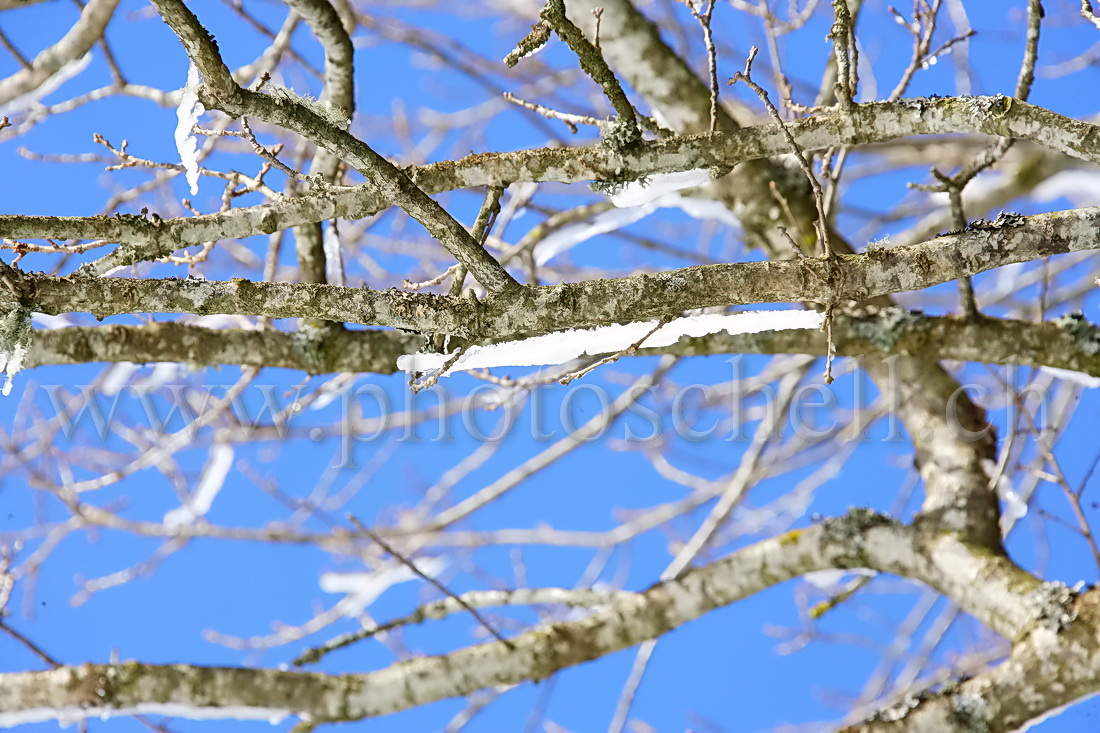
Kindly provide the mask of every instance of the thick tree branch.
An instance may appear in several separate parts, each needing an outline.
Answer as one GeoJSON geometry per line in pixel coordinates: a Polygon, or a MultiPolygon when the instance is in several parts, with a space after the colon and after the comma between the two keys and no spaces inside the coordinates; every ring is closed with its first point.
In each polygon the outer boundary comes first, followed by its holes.
{"type": "Polygon", "coordinates": [[[277,96],[249,91],[238,86],[222,60],[215,41],[181,0],[152,0],[155,6],[180,38],[189,56],[204,75],[200,99],[207,108],[219,109],[230,115],[255,117],[305,136],[346,162],[368,178],[384,201],[395,203],[420,223],[491,292],[504,292],[520,286],[493,257],[471,237],[468,231],[437,203],[415,185],[406,175],[362,141],[335,126],[317,113],[287,96],[277,96]]]}
{"type": "MultiPolygon", "coordinates": [[[[350,120],[355,110],[353,50],[351,39],[339,15],[328,0],[290,0],[289,4],[301,15],[323,46],[325,54],[324,88],[319,100],[321,104],[329,104],[336,108],[343,117],[350,120]]],[[[296,228],[294,233],[299,265],[299,277],[302,282],[327,283],[326,262],[321,224],[312,222],[296,228]]],[[[340,160],[326,149],[319,148],[313,158],[309,173],[331,183],[335,180],[340,160]]]]}
{"type": "Polygon", "coordinates": [[[41,52],[29,66],[0,81],[0,106],[37,89],[64,66],[82,58],[101,37],[118,4],[118,0],[91,0],[84,6],[79,19],[60,41],[41,52]]]}
{"type": "MultiPolygon", "coordinates": [[[[422,336],[396,331],[342,331],[306,334],[294,332],[215,329],[172,322],[135,326],[114,325],[35,330],[25,367],[98,362],[178,362],[200,365],[234,365],[296,369],[312,374],[339,372],[394,374],[398,355],[416,352],[425,343],[422,336]]],[[[833,335],[838,356],[885,358],[893,354],[918,355],[939,360],[1054,367],[1100,377],[1100,329],[1082,319],[1066,318],[1044,323],[989,318],[972,320],[950,317],[932,317],[895,308],[869,309],[863,312],[834,314],[833,335]]],[[[637,355],[781,354],[785,353],[826,354],[826,335],[814,328],[731,335],[723,332],[703,337],[682,339],[674,346],[638,349],[637,355]]]]}
{"type": "MultiPolygon", "coordinates": [[[[375,716],[481,690],[522,683],[657,637],[707,612],[812,569],[868,567],[922,581],[1011,642],[1013,658],[1001,668],[885,711],[861,730],[1008,730],[1100,688],[1100,598],[1038,581],[1004,555],[994,486],[1028,449],[1007,440],[997,470],[997,435],[981,406],[936,359],[1056,366],[1100,376],[1100,330],[1076,316],[1035,323],[987,318],[934,318],[892,307],[888,293],[913,290],[1007,264],[1100,247],[1100,208],[1025,217],[1009,214],[915,246],[872,249],[857,257],[839,235],[838,261],[792,260],[807,244],[779,234],[780,223],[804,240],[813,206],[803,183],[775,155],[903,137],[974,131],[1005,141],[1021,137],[1085,161],[1100,162],[1100,128],[1004,97],[905,100],[890,104],[853,105],[790,123],[796,146],[774,125],[737,130],[730,109],[712,109],[709,91],[630,0],[568,0],[569,11],[582,26],[586,3],[602,6],[603,73],[613,73],[680,134],[717,126],[726,132],[617,146],[492,153],[410,169],[397,169],[339,124],[353,110],[333,98],[353,95],[350,40],[328,0],[286,0],[306,15],[326,54],[325,91],[319,106],[283,88],[259,95],[232,81],[213,40],[181,0],[154,0],[209,79],[201,94],[208,107],[271,121],[316,142],[313,183],[303,196],[232,210],[228,189],[221,214],[162,222],[127,216],[79,218],[0,216],[0,237],[121,241],[116,252],[67,278],[24,273],[7,265],[11,292],[0,287],[0,310],[85,311],[101,316],[139,312],[248,314],[382,325],[396,330],[347,332],[325,328],[299,332],[215,330],[178,322],[33,331],[30,364],[160,360],[290,367],[308,372],[394,370],[396,357],[451,335],[448,348],[576,327],[672,316],[691,308],[767,302],[825,303],[831,316],[829,334],[789,330],[737,336],[715,334],[638,354],[788,352],[872,355],[865,367],[881,387],[881,403],[904,422],[925,488],[924,507],[909,527],[863,510],[763,542],[639,593],[625,592],[580,621],[545,624],[502,644],[485,644],[438,657],[410,659],[375,673],[339,676],[299,675],[278,671],[133,664],[69,667],[57,673],[0,674],[0,724],[143,711],[267,719],[282,713],[301,714],[307,724],[375,716]],[[429,196],[440,191],[487,185],[497,190],[515,181],[624,182],[646,175],[702,168],[725,174],[709,190],[741,218],[744,240],[777,261],[727,264],[524,289],[503,269],[522,244],[498,262],[429,196]],[[459,289],[469,260],[491,295],[481,300],[326,286],[320,222],[337,217],[360,218],[396,203],[417,218],[459,259],[459,289]],[[161,257],[188,244],[281,231],[296,226],[302,284],[99,278],[118,266],[161,257]],[[368,184],[336,188],[339,158],[365,172],[368,184]],[[976,437],[945,429],[950,419],[976,437]]],[[[129,520],[102,509],[69,502],[70,523],[185,541],[188,536],[312,543],[337,552],[350,547],[340,532],[307,535],[274,523],[257,528],[129,520]]],[[[631,520],[610,531],[522,530],[437,532],[413,520],[390,530],[413,546],[541,542],[611,547],[642,530],[631,520]]],[[[1085,283],[1066,284],[1062,267],[1030,269],[1012,282],[1021,288],[1042,277],[1041,310],[1077,301],[1085,283]]],[[[13,453],[37,484],[57,489],[47,459],[13,453]]],[[[1035,439],[1077,509],[1081,493],[1068,485],[1035,420],[1035,439]]],[[[1040,0],[1030,0],[1027,75],[1034,67],[1040,0]]],[[[692,485],[692,508],[711,496],[707,482],[692,485]]],[[[498,482],[440,514],[478,504],[498,482]]],[[[247,439],[243,428],[221,437],[230,442],[247,439]]],[[[262,426],[248,438],[275,435],[274,427],[262,426]]],[[[532,260],[527,275],[536,284],[539,272],[532,260]]],[[[274,256],[262,279],[274,280],[274,256]]],[[[347,16],[347,0],[331,0],[347,16]]],[[[912,241],[935,237],[936,227],[912,241]]],[[[838,185],[842,164],[829,177],[838,185]]]]}
{"type": "MultiPolygon", "coordinates": [[[[32,310],[43,313],[88,312],[100,317],[138,312],[246,315],[321,319],[401,328],[426,333],[447,333],[470,338],[514,338],[521,335],[676,315],[688,309],[754,303],[863,301],[885,294],[917,290],[1003,266],[1068,252],[1095,250],[1100,244],[1093,234],[1100,225],[1100,206],[1026,217],[1010,215],[917,245],[881,250],[868,254],[794,260],[708,265],[621,278],[518,289],[480,302],[427,294],[308,284],[266,283],[237,279],[228,282],[192,280],[70,277],[24,274],[32,310]]],[[[10,293],[0,292],[0,303],[12,297],[10,293]]]]}
{"type": "Polygon", "coordinates": [[[51,364],[73,364],[97,362],[179,362],[198,365],[216,364],[297,369],[312,374],[340,372],[389,374],[397,371],[396,361],[399,356],[416,351],[424,346],[425,339],[418,335],[396,331],[364,331],[288,332],[268,330],[215,329],[172,322],[134,326],[111,325],[33,331],[32,345],[25,364],[29,367],[51,364]]]}
{"type": "MultiPolygon", "coordinates": [[[[778,125],[764,125],[731,131],[638,142],[627,151],[616,151],[604,146],[542,149],[472,155],[460,160],[407,169],[410,178],[428,193],[523,181],[572,183],[595,180],[615,180],[716,166],[722,168],[757,159],[789,153],[789,144],[778,125]]],[[[334,218],[358,219],[386,208],[389,200],[368,183],[220,213],[162,221],[158,227],[138,217],[65,217],[0,215],[0,237],[19,239],[95,239],[127,242],[123,250],[85,269],[99,275],[113,267],[164,256],[173,250],[221,238],[242,238],[334,218]]],[[[827,113],[786,124],[803,150],[880,142],[905,136],[956,133],[976,133],[1022,137],[1083,160],[1100,162],[1100,127],[1002,97],[918,100],[856,105],[851,114],[827,113]]]]}
{"type": "Polygon", "coordinates": [[[846,733],[872,733],[891,731],[911,733],[928,733],[986,731],[995,733],[1025,729],[1029,722],[1038,720],[1070,703],[1097,692],[1100,675],[1100,592],[1094,589],[1078,596],[1064,588],[1051,587],[1051,599],[1061,596],[1067,602],[1054,604],[1052,611],[1024,641],[1015,645],[1009,658],[994,669],[968,680],[946,685],[939,691],[910,699],[884,710],[869,722],[844,729],[846,733]]]}
{"type": "Polygon", "coordinates": [[[954,537],[899,525],[871,512],[857,510],[846,516],[772,538],[738,551],[721,560],[687,571],[680,579],[659,583],[635,595],[623,596],[581,620],[551,624],[514,636],[508,644],[497,642],[468,647],[442,656],[414,658],[373,673],[333,676],[276,670],[132,664],[67,667],[45,672],[0,674],[0,725],[54,719],[60,715],[93,716],[163,711],[179,716],[271,717],[281,712],[303,716],[314,722],[355,720],[383,715],[493,686],[542,679],[558,671],[658,637],[713,610],[815,569],[866,567],[919,580],[954,598],[961,606],[1013,641],[1026,635],[1036,626],[1065,615],[1065,586],[1048,588],[1001,556],[969,547],[954,537]]]}

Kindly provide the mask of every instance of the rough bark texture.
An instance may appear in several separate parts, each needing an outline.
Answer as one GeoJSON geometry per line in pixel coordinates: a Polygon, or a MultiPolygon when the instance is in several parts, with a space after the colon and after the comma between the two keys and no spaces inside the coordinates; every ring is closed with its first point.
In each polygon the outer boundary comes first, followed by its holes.
{"type": "MultiPolygon", "coordinates": [[[[142,713],[253,719],[297,715],[307,724],[362,720],[492,688],[546,679],[561,670],[652,641],[715,610],[812,571],[864,569],[914,580],[942,595],[1011,645],[1009,658],[977,675],[882,709],[849,731],[1008,731],[1100,690],[1100,593],[1041,581],[1006,555],[997,490],[1009,453],[986,416],[939,360],[1050,367],[1100,377],[1100,329],[1075,314],[1037,322],[978,313],[968,277],[998,268],[1100,249],[1100,206],[970,221],[964,212],[1008,202],[1072,165],[1100,163],[1100,126],[1024,102],[1033,80],[1041,7],[1032,0],[1016,96],[963,96],[855,103],[857,4],[834,0],[834,54],[820,98],[839,102],[796,119],[760,124],[748,105],[722,101],[669,44],[658,25],[627,0],[552,0],[509,64],[522,63],[555,30],[618,117],[590,120],[604,136],[602,144],[481,153],[430,164],[398,166],[350,130],[356,108],[353,34],[360,21],[346,1],[288,0],[292,13],[271,46],[288,43],[300,15],[325,53],[318,102],[278,87],[248,86],[230,71],[194,2],[152,0],[202,76],[201,103],[233,119],[252,118],[301,137],[309,180],[293,172],[281,195],[251,179],[268,203],[234,208],[229,187],[221,211],[185,217],[0,215],[0,239],[14,251],[67,252],[57,240],[119,246],[73,271],[59,267],[48,274],[0,261],[0,366],[64,364],[154,362],[287,368],[308,373],[394,373],[399,356],[635,321],[674,318],[695,309],[778,303],[826,311],[828,331],[789,330],[744,335],[712,334],[653,349],[640,342],[621,353],[664,356],[656,372],[633,386],[651,387],[684,355],[753,354],[857,355],[910,437],[924,502],[908,525],[867,509],[813,522],[692,567],[695,555],[646,590],[585,597],[586,614],[434,656],[410,658],[374,672],[346,674],[126,662],[0,673],[0,725],[142,713]],[[503,190],[516,184],[598,182],[607,191],[651,177],[700,169],[713,174],[705,194],[738,216],[745,241],[768,259],[659,270],[542,285],[529,244],[560,227],[613,210],[606,202],[552,215],[515,248],[486,248],[503,190]],[[804,156],[918,137],[966,134],[958,140],[961,173],[933,173],[951,205],[905,233],[901,246],[852,244],[828,221],[804,156]],[[395,205],[417,221],[452,258],[442,275],[404,288],[343,287],[330,281],[322,227],[379,214],[395,205]],[[122,277],[119,269],[159,261],[189,247],[292,231],[297,252],[296,282],[278,279],[278,246],[269,251],[264,280],[122,277]],[[264,319],[254,327],[213,328],[201,320],[29,330],[30,314],[238,316],[264,319]],[[897,306],[890,296],[922,290],[960,279],[964,316],[932,316],[897,306]],[[476,225],[469,229],[431,196],[490,186],[476,225]],[[965,174],[1003,160],[1022,160],[1012,180],[964,199],[965,174]],[[270,320],[300,318],[307,327],[294,332],[275,329],[270,320]],[[366,184],[341,186],[346,169],[363,174],[366,184]],[[417,292],[452,277],[450,293],[417,292]],[[831,246],[818,256],[815,226],[831,246]],[[485,291],[465,288],[467,271],[485,291]],[[803,167],[778,160],[795,152],[803,167]],[[348,331],[338,324],[378,327],[348,331]]],[[[528,541],[616,549],[619,535],[541,528],[487,532],[452,528],[579,444],[577,431],[462,501],[401,517],[371,538],[392,557],[428,548],[528,541]]],[[[361,552],[348,531],[304,533],[295,526],[238,527],[129,520],[82,497],[158,460],[160,444],[120,470],[58,486],[35,474],[36,488],[55,492],[78,528],[103,528],[182,543],[198,538],[311,544],[336,552],[361,552]]],[[[65,38],[0,83],[0,106],[35,91],[101,41],[117,0],[90,0],[65,38]]],[[[717,532],[756,478],[769,431],[763,423],[741,466],[720,481],[683,480],[699,489],[679,510],[660,505],[639,522],[648,530],[721,496],[709,521],[717,532]]],[[[144,90],[117,78],[109,90],[176,104],[179,94],[144,90]]],[[[916,52],[906,80],[929,58],[932,30],[916,23],[916,52]]],[[[636,402],[629,390],[591,422],[607,426],[636,402]]],[[[0,547],[0,612],[7,602],[7,548],[0,547]]],[[[1082,492],[1045,472],[1062,483],[1079,516],[1082,492]]],[[[701,550],[714,538],[697,532],[686,546],[701,550]]],[[[430,53],[459,53],[416,38],[430,53]]],[[[217,439],[227,444],[244,439],[227,428],[217,439]]],[[[531,201],[515,191],[511,215],[531,201]]],[[[1078,530],[1100,559],[1085,521],[1078,530]]],[[[1033,472],[1060,471],[1052,457],[1033,472]]],[[[451,609],[473,610],[452,594],[451,609]]],[[[571,127],[581,115],[557,115],[571,127]]],[[[922,152],[898,164],[924,163],[922,152]]],[[[0,12],[20,4],[0,0],[0,12]]]]}

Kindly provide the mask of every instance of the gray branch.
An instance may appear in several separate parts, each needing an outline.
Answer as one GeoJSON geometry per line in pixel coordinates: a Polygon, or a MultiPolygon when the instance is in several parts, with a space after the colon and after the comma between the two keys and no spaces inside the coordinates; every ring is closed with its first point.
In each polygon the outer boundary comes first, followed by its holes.
{"type": "MultiPolygon", "coordinates": [[[[424,337],[398,331],[348,331],[297,333],[212,328],[176,323],[157,323],[140,326],[114,325],[35,330],[25,367],[100,362],[178,362],[200,365],[234,365],[296,369],[313,374],[338,372],[391,374],[396,371],[396,357],[417,351],[425,342],[424,337]]],[[[920,355],[939,360],[1055,367],[1100,377],[1100,329],[1084,320],[1070,317],[1044,323],[989,318],[976,320],[929,316],[896,308],[871,309],[862,312],[834,314],[833,335],[837,353],[844,356],[920,355]]],[[[732,335],[722,332],[703,337],[682,339],[674,346],[640,349],[637,355],[779,354],[783,353],[826,354],[826,337],[820,330],[794,329],[732,335]]]]}
{"type": "MultiPolygon", "coordinates": [[[[428,194],[487,185],[504,185],[521,181],[573,183],[596,180],[624,180],[662,173],[713,167],[727,168],[744,162],[789,153],[789,144],[778,125],[763,125],[730,131],[637,142],[627,151],[617,151],[605,146],[542,149],[472,155],[460,160],[407,169],[409,184],[428,194]]],[[[204,216],[164,220],[158,227],[137,217],[65,217],[0,215],[0,237],[15,239],[93,239],[127,242],[125,250],[86,269],[99,275],[113,267],[164,256],[177,249],[221,238],[242,238],[335,218],[357,219],[379,212],[395,200],[380,191],[373,182],[204,216]]],[[[1082,160],[1100,163],[1100,127],[1005,97],[976,97],[919,100],[855,105],[850,114],[826,113],[786,124],[803,150],[812,151],[834,146],[876,143],[914,135],[976,133],[1024,138],[1082,160]]],[[[266,95],[255,95],[274,105],[266,95]]]]}
{"type": "MultiPolygon", "coordinates": [[[[478,301],[391,289],[384,291],[316,284],[266,283],[237,278],[230,281],[72,277],[25,274],[30,309],[43,313],[88,312],[100,317],[134,312],[250,315],[277,318],[313,318],[479,338],[515,338],[521,335],[663,317],[697,308],[758,303],[863,301],[885,294],[918,290],[1006,265],[1064,253],[1100,248],[1095,232],[1100,225],[1100,206],[1031,216],[1007,215],[921,244],[837,257],[708,265],[625,277],[519,289],[478,301]]],[[[15,296],[0,292],[0,303],[15,296]]]]}
{"type": "Polygon", "coordinates": [[[234,117],[243,116],[254,117],[302,135],[316,143],[366,176],[383,200],[395,203],[421,224],[491,292],[502,292],[518,288],[518,284],[488,252],[474,240],[466,229],[395,166],[365,143],[332,124],[310,108],[284,95],[272,95],[249,91],[238,86],[222,60],[215,41],[189,9],[179,0],[153,0],[153,4],[180,38],[189,56],[203,74],[203,84],[199,98],[207,108],[219,109],[234,117]]]}
{"type": "MultiPolygon", "coordinates": [[[[864,567],[916,579],[954,598],[962,607],[1011,640],[1037,638],[1051,620],[1070,619],[1072,596],[1063,586],[1045,586],[1003,556],[972,548],[953,536],[906,527],[863,509],[845,516],[766,540],[633,595],[620,597],[581,620],[549,624],[514,636],[509,642],[484,643],[439,656],[413,658],[367,674],[331,675],[274,670],[131,663],[58,668],[47,672],[0,673],[0,725],[52,719],[60,715],[83,717],[161,711],[184,717],[270,718],[280,713],[303,715],[313,722],[349,721],[379,716],[496,686],[543,679],[558,671],[648,641],[713,611],[787,580],[815,570],[864,567]]],[[[1073,676],[1081,678],[1090,670],[1087,689],[1097,688],[1096,655],[1073,676]]],[[[1095,618],[1079,619],[1080,635],[1096,634],[1095,618]]],[[[1060,696],[1067,701],[1088,691],[1081,686],[1064,687],[1060,696]]]]}
{"type": "Polygon", "coordinates": [[[79,19],[60,41],[41,52],[29,66],[0,81],[0,106],[37,89],[67,64],[82,58],[100,38],[117,5],[119,0],[91,0],[84,6],[79,19]]]}

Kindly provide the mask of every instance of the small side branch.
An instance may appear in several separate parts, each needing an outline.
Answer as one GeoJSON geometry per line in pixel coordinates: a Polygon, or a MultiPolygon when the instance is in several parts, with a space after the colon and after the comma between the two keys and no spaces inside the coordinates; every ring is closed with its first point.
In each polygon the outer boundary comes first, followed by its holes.
{"type": "Polygon", "coordinates": [[[545,605],[565,606],[575,608],[595,608],[634,598],[638,594],[628,591],[608,591],[556,588],[522,588],[513,590],[498,590],[474,591],[425,604],[412,613],[378,625],[341,635],[299,656],[292,663],[295,667],[318,662],[329,653],[390,630],[431,620],[438,620],[470,608],[482,608],[506,606],[545,605]]]}
{"type": "Polygon", "coordinates": [[[246,117],[242,117],[240,122],[244,136],[248,141],[254,150],[259,156],[292,179],[303,180],[308,180],[308,176],[297,171],[291,168],[278,159],[274,154],[259,143],[255,135],[249,125],[246,117]]]}
{"type": "Polygon", "coordinates": [[[179,37],[192,60],[204,76],[200,97],[207,108],[217,108],[232,116],[252,116],[300,134],[328,150],[367,177],[381,198],[398,205],[426,229],[492,293],[501,293],[522,287],[482,246],[475,241],[461,224],[390,161],[321,114],[325,110],[282,89],[278,94],[257,93],[238,86],[220,56],[216,42],[181,0],[153,0],[155,6],[179,37]]]}
{"type": "Polygon", "coordinates": [[[542,12],[541,16],[578,57],[582,70],[602,87],[618,116],[618,127],[605,139],[615,147],[624,147],[642,137],[634,109],[617,79],[605,60],[599,48],[589,41],[584,34],[566,15],[564,0],[549,0],[542,12]]]}
{"type": "Polygon", "coordinates": [[[852,107],[858,84],[857,69],[858,60],[853,30],[853,23],[847,0],[832,0],[835,21],[827,37],[832,40],[837,68],[837,77],[834,87],[834,94],[842,110],[847,110],[852,107]]]}
{"type": "Polygon", "coordinates": [[[1094,11],[1090,0],[1081,0],[1081,15],[1099,29],[1100,29],[1100,17],[1097,16],[1094,11]]]}
{"type": "Polygon", "coordinates": [[[823,252],[825,257],[833,257],[830,243],[824,201],[824,193],[801,146],[800,146],[776,108],[771,102],[766,91],[751,79],[751,65],[758,51],[758,47],[752,46],[743,72],[738,72],[728,81],[729,85],[741,80],[754,91],[766,107],[770,115],[782,131],[785,137],[808,180],[812,189],[818,214],[816,225],[823,252]]]}
{"type": "Polygon", "coordinates": [[[696,6],[695,0],[685,0],[686,5],[703,30],[705,44],[708,57],[708,68],[710,80],[710,132],[718,130],[718,108],[719,86],[717,70],[717,51],[713,40],[712,19],[715,4],[714,0],[708,0],[705,10],[700,11],[696,6]]]}
{"type": "Polygon", "coordinates": [[[347,518],[362,534],[368,537],[385,551],[411,570],[416,575],[443,593],[468,612],[497,640],[509,648],[513,648],[513,644],[502,636],[478,611],[433,577],[423,572],[410,560],[369,529],[359,520],[354,516],[348,513],[347,518]]]}

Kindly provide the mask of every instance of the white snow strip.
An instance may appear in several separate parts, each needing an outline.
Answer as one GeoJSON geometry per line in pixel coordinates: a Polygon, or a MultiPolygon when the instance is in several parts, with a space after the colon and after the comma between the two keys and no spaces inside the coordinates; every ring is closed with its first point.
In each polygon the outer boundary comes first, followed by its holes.
{"type": "Polygon", "coordinates": [[[705,168],[686,171],[652,175],[644,183],[636,181],[625,184],[619,191],[609,197],[614,205],[621,208],[639,206],[655,200],[665,194],[687,188],[701,186],[711,181],[711,172],[705,168]]]}
{"type": "Polygon", "coordinates": [[[611,209],[591,217],[588,221],[567,225],[545,237],[536,247],[534,254],[536,263],[541,266],[555,256],[597,236],[618,230],[647,216],[658,208],[654,203],[647,206],[611,209]]]}
{"type": "Polygon", "coordinates": [[[214,500],[224,485],[225,479],[232,464],[234,453],[232,446],[226,443],[216,443],[211,449],[208,460],[205,465],[197,487],[184,505],[168,512],[164,515],[163,524],[169,527],[179,527],[189,524],[199,517],[203,517],[210,509],[214,500]]]}
{"type": "Polygon", "coordinates": [[[79,59],[75,59],[65,64],[54,74],[36,88],[24,94],[19,96],[0,106],[0,116],[21,114],[30,111],[35,104],[58,88],[66,81],[74,77],[85,69],[89,65],[92,55],[90,51],[79,59]]]}
{"type": "Polygon", "coordinates": [[[538,54],[550,43],[545,42],[524,54],[523,58],[530,58],[538,54]]]}
{"type": "Polygon", "coordinates": [[[27,353],[27,349],[22,344],[17,344],[9,351],[0,351],[0,372],[6,373],[6,378],[0,393],[4,396],[9,396],[12,389],[14,376],[21,370],[24,359],[27,353]]]}
{"type": "MultiPolygon", "coordinates": [[[[564,363],[583,355],[607,354],[624,349],[639,341],[657,326],[658,321],[646,321],[590,329],[568,330],[505,343],[472,347],[458,359],[448,372],[483,368],[533,366],[564,363]]],[[[791,310],[772,310],[768,311],[752,311],[734,314],[706,314],[684,317],[669,322],[646,339],[644,347],[670,346],[684,336],[697,337],[725,330],[732,335],[774,330],[815,329],[822,326],[824,315],[815,311],[791,310]]],[[[453,354],[420,353],[398,357],[397,367],[407,372],[427,372],[440,369],[453,354]]]]}
{"type": "Polygon", "coordinates": [[[245,330],[262,330],[260,326],[255,322],[246,317],[232,314],[217,314],[213,315],[193,316],[186,317],[186,323],[193,325],[200,325],[210,329],[233,328],[245,330]]]}
{"type": "Polygon", "coordinates": [[[37,313],[32,313],[32,322],[41,326],[46,329],[54,329],[67,327],[74,324],[72,319],[65,314],[59,315],[52,315],[37,313]]]}
{"type": "MultiPolygon", "coordinates": [[[[342,593],[347,594],[341,602],[343,614],[349,617],[356,617],[385,591],[395,585],[403,583],[418,577],[411,569],[404,565],[395,565],[389,568],[371,572],[336,573],[332,572],[323,573],[318,581],[322,590],[327,593],[342,593]]],[[[447,561],[442,557],[427,557],[416,559],[415,564],[421,572],[430,577],[435,577],[447,567],[447,561]]]]}
{"type": "Polygon", "coordinates": [[[803,579],[818,588],[826,591],[839,585],[842,580],[849,576],[861,576],[868,577],[876,575],[875,571],[863,568],[855,568],[853,569],[831,569],[809,572],[802,575],[803,579]]]}
{"type": "Polygon", "coordinates": [[[197,185],[199,174],[197,139],[190,132],[206,109],[198,100],[199,80],[198,70],[193,62],[189,65],[187,82],[183,89],[177,113],[178,122],[174,134],[175,141],[192,195],[196,195],[198,191],[197,185]]]}
{"type": "Polygon", "coordinates": [[[136,715],[161,715],[174,718],[197,719],[229,719],[266,721],[273,725],[278,725],[290,714],[286,710],[258,708],[239,706],[216,706],[204,707],[179,703],[141,703],[135,706],[126,708],[69,706],[57,708],[34,708],[4,713],[0,713],[0,729],[21,725],[56,720],[60,727],[65,727],[81,720],[93,718],[104,720],[113,717],[128,717],[136,715]]]}
{"type": "Polygon", "coordinates": [[[113,365],[106,370],[104,377],[100,383],[99,389],[103,394],[113,397],[129,383],[131,377],[140,367],[136,364],[132,362],[120,362],[113,365]]]}
{"type": "Polygon", "coordinates": [[[1030,195],[1033,200],[1046,203],[1059,198],[1064,198],[1070,201],[1076,206],[1091,206],[1100,204],[1100,175],[1093,171],[1068,170],[1057,174],[1039,184],[1030,195]]]}
{"type": "Polygon", "coordinates": [[[666,194],[656,201],[659,207],[668,208],[679,208],[689,217],[699,220],[708,220],[715,221],[740,229],[740,221],[727,206],[720,202],[715,200],[696,198],[674,194],[666,194]]]}
{"type": "Polygon", "coordinates": [[[325,228],[323,234],[323,249],[326,261],[325,266],[328,284],[344,287],[344,266],[342,256],[342,250],[338,233],[334,222],[330,222],[325,228]]]}
{"type": "Polygon", "coordinates": [[[1083,386],[1086,388],[1100,388],[1100,377],[1093,376],[1070,370],[1045,366],[1041,366],[1040,371],[1062,380],[1072,382],[1083,386]]]}
{"type": "Polygon", "coordinates": [[[667,192],[641,205],[623,208],[615,208],[596,215],[587,221],[566,226],[552,233],[539,242],[535,249],[535,259],[538,265],[544,265],[553,257],[599,235],[615,231],[642,219],[660,208],[678,208],[694,219],[716,221],[728,226],[739,228],[741,223],[728,208],[718,201],[682,196],[674,192],[667,192]]]}

